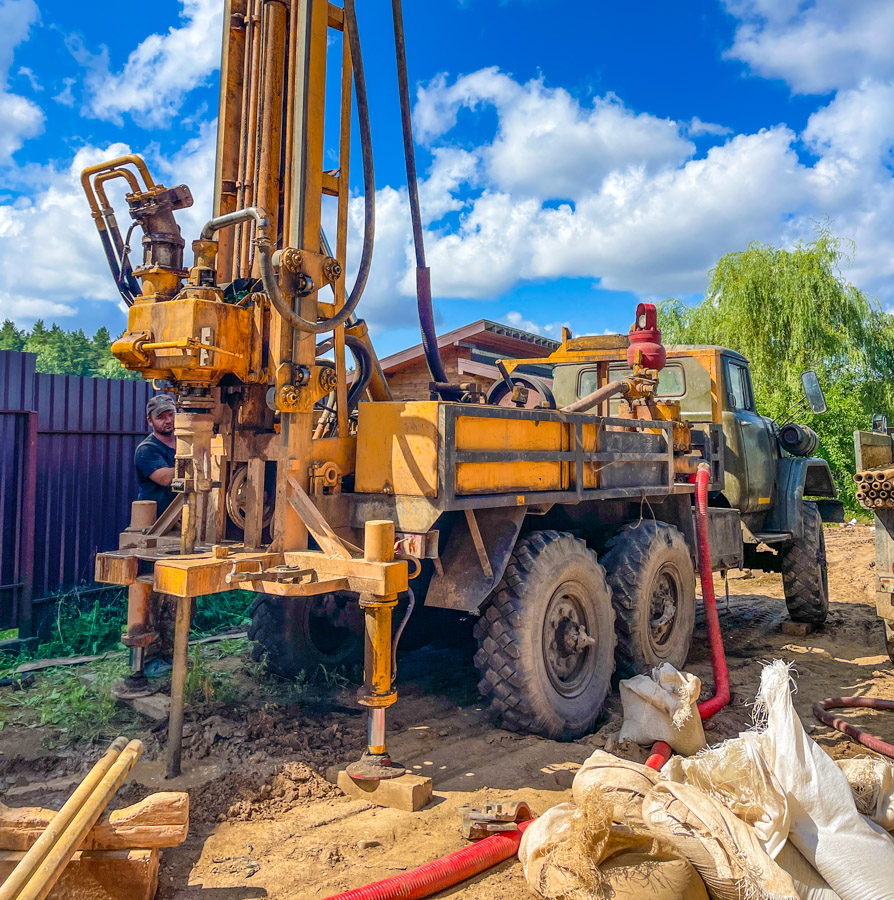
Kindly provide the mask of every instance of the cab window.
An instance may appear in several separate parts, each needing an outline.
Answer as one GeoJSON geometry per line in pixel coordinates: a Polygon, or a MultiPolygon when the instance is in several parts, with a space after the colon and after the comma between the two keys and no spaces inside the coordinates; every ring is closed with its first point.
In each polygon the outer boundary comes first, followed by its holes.
{"type": "MultiPolygon", "coordinates": [[[[669,364],[659,372],[657,395],[661,397],[682,397],[685,393],[686,384],[684,371],[682,366],[678,364],[669,364]]],[[[578,396],[583,397],[596,390],[598,386],[597,369],[589,369],[581,372],[579,379],[578,396]]],[[[629,367],[622,365],[610,365],[608,377],[610,382],[632,376],[632,371],[629,367]]]]}
{"type": "Polygon", "coordinates": [[[754,405],[749,373],[746,366],[728,360],[726,365],[728,398],[731,408],[738,410],[754,411],[754,405]]]}

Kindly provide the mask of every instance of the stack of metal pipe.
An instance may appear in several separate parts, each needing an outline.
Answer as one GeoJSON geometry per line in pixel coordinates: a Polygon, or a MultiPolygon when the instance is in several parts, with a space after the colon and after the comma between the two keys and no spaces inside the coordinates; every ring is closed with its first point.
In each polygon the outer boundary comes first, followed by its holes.
{"type": "Polygon", "coordinates": [[[882,466],[858,472],[853,476],[857,486],[856,498],[865,509],[887,508],[894,508],[894,466],[882,466]]]}

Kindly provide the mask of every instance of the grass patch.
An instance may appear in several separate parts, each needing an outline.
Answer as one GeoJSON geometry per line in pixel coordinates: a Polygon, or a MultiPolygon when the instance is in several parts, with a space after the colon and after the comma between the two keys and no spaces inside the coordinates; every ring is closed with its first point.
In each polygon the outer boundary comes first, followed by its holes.
{"type": "Polygon", "coordinates": [[[125,726],[133,725],[136,718],[134,713],[118,705],[110,693],[110,685],[129,671],[127,658],[123,653],[112,658],[98,661],[88,670],[79,667],[50,670],[37,679],[32,689],[3,692],[0,696],[0,728],[7,724],[46,728],[53,732],[48,743],[93,742],[114,737],[125,726]]]}
{"type": "Polygon", "coordinates": [[[232,673],[216,670],[211,667],[200,645],[194,645],[191,661],[184,688],[184,698],[186,703],[193,707],[217,703],[232,704],[239,698],[233,679],[232,673]]]}
{"type": "Polygon", "coordinates": [[[234,590],[198,598],[191,631],[194,636],[203,637],[233,628],[241,628],[249,623],[249,612],[255,597],[255,593],[241,590],[234,590]]]}

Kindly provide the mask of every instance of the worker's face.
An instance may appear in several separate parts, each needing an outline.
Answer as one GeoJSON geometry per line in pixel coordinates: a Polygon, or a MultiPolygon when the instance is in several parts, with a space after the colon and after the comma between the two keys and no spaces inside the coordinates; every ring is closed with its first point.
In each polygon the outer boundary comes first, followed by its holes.
{"type": "Polygon", "coordinates": [[[171,435],[174,430],[174,418],[175,414],[173,410],[165,410],[160,413],[152,414],[148,419],[150,426],[156,434],[165,435],[171,435]]]}

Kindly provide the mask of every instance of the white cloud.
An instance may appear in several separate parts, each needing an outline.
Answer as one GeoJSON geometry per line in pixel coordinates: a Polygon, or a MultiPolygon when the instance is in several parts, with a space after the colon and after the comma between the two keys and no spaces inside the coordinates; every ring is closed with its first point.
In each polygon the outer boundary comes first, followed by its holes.
{"type": "MultiPolygon", "coordinates": [[[[117,143],[100,148],[92,146],[81,149],[66,169],[58,170],[48,165],[40,171],[41,182],[30,198],[0,205],[0,271],[4,272],[0,286],[0,318],[9,317],[20,321],[43,317],[74,316],[81,300],[119,302],[120,298],[111,277],[80,183],[80,172],[86,166],[130,152],[128,145],[117,143]]],[[[187,143],[170,161],[147,155],[147,160],[157,179],[170,186],[184,181],[197,189],[195,206],[178,214],[178,219],[187,242],[187,261],[191,260],[188,246],[211,213],[211,185],[208,173],[213,170],[215,134],[212,122],[198,138],[187,143]]],[[[120,225],[129,222],[123,198],[123,182],[110,182],[110,198],[117,209],[120,225]]],[[[141,250],[138,230],[132,242],[134,262],[139,261],[141,250]]]]}
{"type": "Polygon", "coordinates": [[[169,126],[180,109],[187,93],[204,82],[219,67],[223,4],[218,0],[182,0],[181,26],[171,27],[165,34],[153,34],[143,40],[130,54],[122,70],[118,72],[109,72],[107,52],[92,57],[74,46],[73,51],[89,69],[86,79],[89,112],[99,118],[121,123],[123,114],[128,112],[136,123],[154,127],[169,126]]]}
{"type": "Polygon", "coordinates": [[[550,323],[545,325],[542,325],[530,319],[526,319],[519,311],[509,311],[503,320],[509,325],[518,329],[549,337],[557,338],[561,333],[562,327],[571,327],[568,321],[550,323]]]}
{"type": "Polygon", "coordinates": [[[765,77],[784,79],[797,94],[824,93],[837,89],[855,87],[867,78],[886,79],[894,76],[894,4],[888,0],[739,0],[724,0],[728,11],[741,20],[737,28],[734,43],[726,55],[744,62],[756,73],[765,77]]]}
{"type": "Polygon", "coordinates": [[[729,127],[718,124],[703,121],[698,116],[694,116],[690,121],[686,129],[687,134],[691,136],[701,136],[705,135],[718,136],[725,136],[733,133],[733,129],[729,127]]]}
{"type": "MultiPolygon", "coordinates": [[[[598,102],[584,109],[563,92],[545,92],[539,81],[521,85],[491,69],[459,79],[452,85],[440,77],[418,93],[424,136],[435,158],[421,185],[428,257],[436,298],[493,299],[525,280],[583,276],[608,289],[633,291],[641,296],[692,295],[704,290],[706,273],[722,254],[743,248],[754,239],[783,245],[812,235],[815,221],[829,216],[836,232],[857,240],[857,263],[846,276],[884,298],[892,295],[894,195],[889,166],[894,122],[894,88],[871,83],[845,93],[812,116],[802,136],[783,125],[748,134],[733,135],[694,159],[680,136],[700,121],[668,124],[668,131],[678,136],[659,157],[646,142],[634,140],[641,124],[647,131],[661,121],[648,117],[641,123],[615,99],[609,113],[622,128],[630,124],[625,157],[611,160],[598,140],[587,146],[572,127],[563,146],[564,129],[546,129],[555,160],[595,172],[598,176],[569,179],[567,201],[555,203],[560,168],[523,138],[510,147],[506,134],[525,134],[519,111],[537,106],[541,120],[586,123],[604,113],[598,102]],[[475,109],[489,103],[498,107],[492,139],[472,148],[450,144],[460,108],[475,109]],[[812,165],[800,161],[796,149],[802,141],[818,158],[812,165]],[[513,156],[499,172],[492,165],[497,149],[513,156]],[[446,210],[460,215],[441,222],[446,210]]],[[[414,267],[405,192],[384,188],[378,193],[376,257],[363,313],[373,324],[400,325],[411,315],[414,267]]],[[[519,312],[518,327],[536,326],[519,312]]],[[[356,200],[352,212],[359,226],[361,206],[356,200]]]]}
{"type": "Polygon", "coordinates": [[[629,110],[614,94],[595,98],[590,106],[582,104],[562,88],[548,88],[538,79],[522,85],[493,67],[460,77],[450,86],[443,75],[418,90],[415,117],[421,139],[430,142],[449,131],[456,123],[459,110],[494,106],[500,121],[494,141],[480,151],[488,179],[497,189],[561,199],[577,196],[582,189],[597,187],[609,172],[635,165],[654,172],[680,163],[692,154],[696,147],[682,136],[678,123],[629,110]]]}
{"type": "MultiPolygon", "coordinates": [[[[39,106],[30,100],[9,91],[8,78],[13,59],[15,48],[28,37],[31,27],[38,21],[39,12],[34,0],[3,0],[0,4],[0,120],[3,124],[0,134],[0,164],[9,164],[15,152],[20,149],[26,140],[42,133],[45,116],[39,106]]],[[[19,74],[25,74],[31,70],[21,69],[19,74]]]]}

